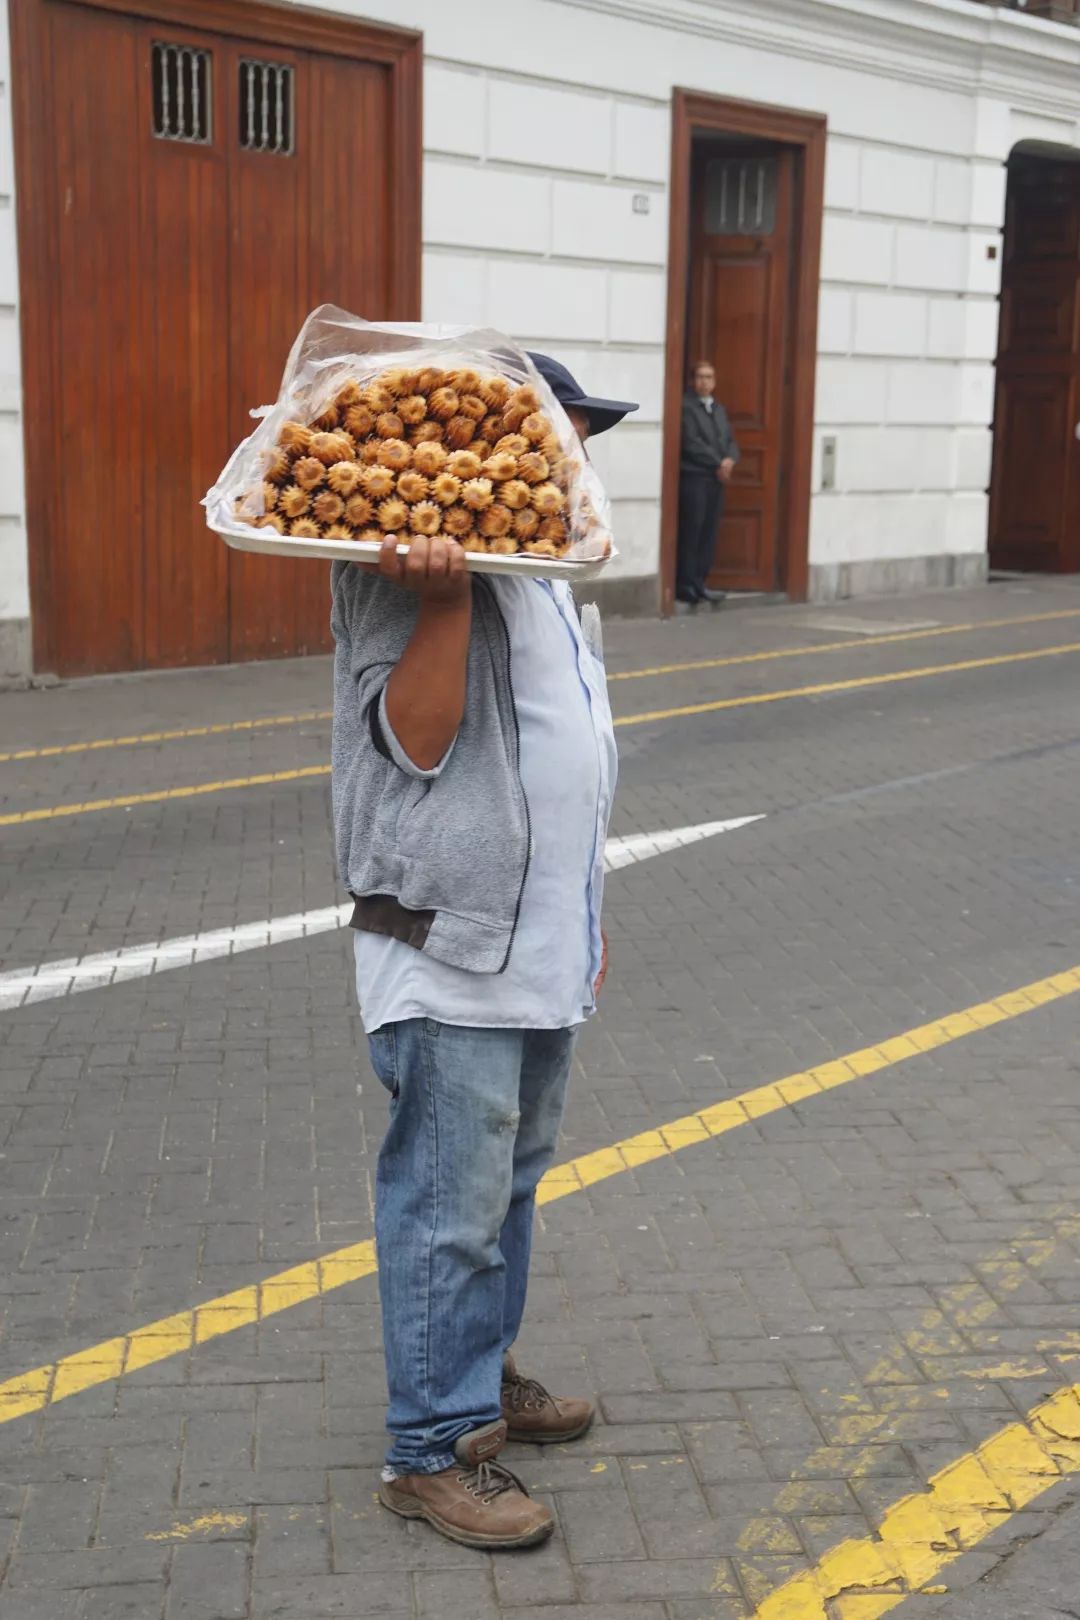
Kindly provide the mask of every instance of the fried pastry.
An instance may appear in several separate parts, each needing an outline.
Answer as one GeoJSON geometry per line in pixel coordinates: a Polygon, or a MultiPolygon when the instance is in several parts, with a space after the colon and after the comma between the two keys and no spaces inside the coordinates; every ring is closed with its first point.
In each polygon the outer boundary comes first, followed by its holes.
{"type": "Polygon", "coordinates": [[[331,525],[326,529],[325,537],[329,539],[350,540],[354,539],[354,531],[346,522],[339,522],[331,525]]]}
{"type": "Polygon", "coordinates": [[[417,471],[429,477],[439,474],[447,466],[448,452],[442,443],[431,440],[426,440],[414,447],[413,464],[417,471]]]}
{"type": "Polygon", "coordinates": [[[553,516],[561,512],[565,504],[565,495],[554,483],[546,482],[535,486],[532,491],[531,503],[541,518],[553,516]]]}
{"type": "Polygon", "coordinates": [[[323,490],[315,496],[312,503],[312,514],[317,521],[322,524],[331,524],[337,522],[341,517],[344,511],[344,503],[340,496],[329,490],[323,490]]]}
{"type": "Polygon", "coordinates": [[[308,517],[300,517],[290,523],[288,532],[290,536],[303,538],[316,539],[322,535],[319,525],[308,517]]]}
{"type": "Polygon", "coordinates": [[[531,449],[529,441],[521,434],[502,434],[495,443],[495,451],[499,453],[507,453],[519,458],[529,453],[531,449]]]}
{"type": "Polygon", "coordinates": [[[481,459],[470,451],[457,451],[448,456],[445,464],[446,470],[462,480],[475,479],[481,472],[481,459]]]}
{"type": "Polygon", "coordinates": [[[277,484],[283,483],[289,474],[290,464],[289,456],[279,446],[263,451],[260,457],[264,479],[277,484]]]}
{"type": "Polygon", "coordinates": [[[518,474],[522,480],[531,485],[541,484],[549,478],[550,472],[550,467],[546,458],[538,452],[527,452],[518,459],[518,474]]]}
{"type": "Polygon", "coordinates": [[[450,472],[443,472],[436,476],[431,486],[431,493],[439,504],[446,507],[452,506],[460,499],[462,487],[461,480],[450,472]]]}
{"type": "Polygon", "coordinates": [[[365,404],[357,402],[346,409],[344,421],[345,428],[359,440],[365,438],[373,431],[375,423],[375,415],[365,404]]]}
{"type": "Polygon", "coordinates": [[[353,447],[349,440],[342,434],[334,432],[318,432],[312,436],[309,448],[311,454],[328,466],[338,461],[353,459],[353,447]]]}
{"type": "Polygon", "coordinates": [[[518,458],[507,451],[495,451],[483,464],[482,470],[485,476],[496,482],[500,483],[516,478],[518,471],[518,458]]]}
{"type": "Polygon", "coordinates": [[[459,414],[469,418],[474,422],[481,422],[487,414],[487,408],[482,398],[475,393],[461,392],[459,396],[459,414]]]}
{"type": "Polygon", "coordinates": [[[377,379],[362,390],[361,401],[375,416],[393,409],[394,401],[394,396],[381,380],[377,379]]]}
{"type": "Polygon", "coordinates": [[[372,524],[374,516],[374,507],[372,502],[365,494],[357,493],[348,498],[345,507],[345,516],[348,522],[356,529],[360,529],[372,524]]]}
{"type": "Polygon", "coordinates": [[[552,431],[550,422],[543,413],[537,411],[525,417],[521,424],[520,433],[532,443],[540,444],[552,431]]]}
{"type": "Polygon", "coordinates": [[[409,429],[409,441],[411,445],[416,446],[426,442],[441,442],[443,436],[441,424],[435,421],[428,419],[409,429]]]}
{"type": "Polygon", "coordinates": [[[295,484],[286,487],[279,497],[279,508],[287,518],[300,518],[309,510],[311,498],[308,491],[295,484]]]}
{"type": "Polygon", "coordinates": [[[335,402],[340,412],[347,412],[349,408],[358,405],[361,399],[361,387],[355,379],[349,379],[340,389],[335,397],[335,402]]]}
{"type": "Polygon", "coordinates": [[[509,397],[512,385],[504,377],[497,375],[491,375],[481,379],[476,391],[483,400],[490,411],[501,411],[509,397]]]}
{"type": "Polygon", "coordinates": [[[463,449],[471,445],[475,429],[475,423],[468,417],[461,415],[455,415],[444,425],[444,442],[453,449],[463,449]]]}
{"type": "Polygon", "coordinates": [[[540,517],[530,506],[517,511],[514,515],[512,527],[514,534],[518,540],[523,542],[533,539],[537,535],[540,524],[540,517]]]}
{"type": "Polygon", "coordinates": [[[428,396],[428,411],[431,416],[442,421],[448,421],[458,414],[459,398],[457,390],[445,385],[434,389],[428,396]]]}
{"type": "Polygon", "coordinates": [[[474,511],[482,511],[491,505],[493,501],[493,491],[490,479],[483,477],[475,477],[463,483],[461,498],[464,505],[474,511]]]}
{"type": "Polygon", "coordinates": [[[279,436],[279,444],[282,449],[300,454],[306,454],[310,446],[313,435],[312,429],[305,425],[295,421],[286,421],[281,428],[279,436]]]}
{"type": "Polygon", "coordinates": [[[449,506],[443,513],[442,526],[444,532],[460,541],[465,536],[471,533],[473,528],[473,515],[466,507],[459,505],[449,506]]]}
{"type": "Polygon", "coordinates": [[[508,535],[511,529],[513,515],[509,509],[500,503],[495,503],[482,513],[477,527],[484,537],[493,540],[498,540],[508,535]]]}
{"type": "Polygon", "coordinates": [[[512,511],[520,511],[530,504],[532,492],[529,485],[519,478],[513,478],[503,483],[500,492],[500,501],[512,511]]]}
{"type": "Polygon", "coordinates": [[[340,414],[336,405],[330,403],[313,421],[313,427],[320,431],[330,431],[336,429],[340,423],[340,414]]]}
{"type": "Polygon", "coordinates": [[[414,505],[409,513],[409,525],[414,533],[427,536],[433,536],[439,532],[442,520],[441,508],[434,502],[425,500],[414,505]]]}
{"type": "Polygon", "coordinates": [[[407,523],[409,510],[405,502],[396,497],[385,499],[379,504],[377,516],[380,527],[387,532],[398,531],[407,523]]]}
{"type": "Polygon", "coordinates": [[[354,461],[340,461],[331,466],[327,474],[327,482],[330,488],[343,497],[348,497],[361,488],[363,479],[363,467],[354,461]]]}
{"type": "Polygon", "coordinates": [[[399,476],[397,484],[397,494],[410,505],[423,501],[428,497],[430,486],[428,478],[414,470],[407,470],[399,476]]]}
{"type": "Polygon", "coordinates": [[[254,526],[260,528],[270,528],[281,534],[285,533],[285,522],[278,513],[272,512],[262,515],[254,520],[254,526]]]}
{"type": "Polygon", "coordinates": [[[397,414],[405,425],[415,426],[424,421],[427,413],[427,403],[424,397],[418,394],[413,394],[400,399],[397,404],[397,414]]]}
{"type": "Polygon", "coordinates": [[[327,479],[327,466],[315,456],[306,456],[297,459],[293,466],[293,479],[301,488],[312,490],[322,485],[327,479]]]}
{"type": "Polygon", "coordinates": [[[363,489],[367,496],[376,501],[384,498],[390,495],[395,485],[395,476],[389,469],[383,466],[372,466],[365,470],[363,478],[363,489]]]}
{"type": "Polygon", "coordinates": [[[412,461],[412,448],[401,438],[385,438],[379,449],[378,460],[381,465],[399,473],[409,467],[412,461]]]}
{"type": "Polygon", "coordinates": [[[404,424],[400,415],[394,411],[381,413],[376,420],[376,431],[379,437],[385,440],[397,440],[402,438],[404,431],[404,424]]]}

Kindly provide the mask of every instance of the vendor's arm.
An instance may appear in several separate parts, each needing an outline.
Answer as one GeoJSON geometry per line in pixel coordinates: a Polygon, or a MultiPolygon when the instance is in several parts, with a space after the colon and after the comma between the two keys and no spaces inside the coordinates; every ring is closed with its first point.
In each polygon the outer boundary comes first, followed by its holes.
{"type": "Polygon", "coordinates": [[[398,555],[396,536],[389,536],[380,553],[377,572],[384,578],[416,594],[419,600],[415,628],[385,687],[386,720],[402,750],[421,772],[435,771],[455,740],[464,714],[472,606],[471,583],[465,567],[465,553],[457,543],[440,538],[414,537],[406,556],[398,555]]]}

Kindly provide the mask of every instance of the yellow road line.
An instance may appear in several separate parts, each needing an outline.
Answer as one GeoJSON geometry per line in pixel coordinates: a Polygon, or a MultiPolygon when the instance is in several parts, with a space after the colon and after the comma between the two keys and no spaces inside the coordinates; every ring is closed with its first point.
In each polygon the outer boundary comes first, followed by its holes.
{"type": "Polygon", "coordinates": [[[613,723],[618,727],[638,725],[749,706],[890,684],[1080,652],[1080,642],[1033,650],[880,674],[847,680],[822,683],[779,691],[745,695],[619,717],[613,723]]]}
{"type": "MultiPolygon", "coordinates": [[[[698,704],[622,716],[613,720],[616,728],[634,726],[714,712],[883,685],[1080,652],[1080,642],[1027,651],[813,685],[710,701],[698,704]]],[[[0,815],[0,827],[101,812],[116,809],[329,775],[330,765],[319,765],[185,786],[0,815]]]]}
{"type": "Polygon", "coordinates": [[[238,778],[228,779],[143,793],[137,793],[67,805],[47,807],[0,816],[0,826],[14,825],[99,812],[106,810],[185,798],[329,775],[331,767],[327,764],[238,778]]]}
{"type": "Polygon", "coordinates": [[[926,1591],[937,1575],[978,1544],[1012,1514],[1030,1504],[1065,1477],[1080,1470],[1080,1385],[1064,1388],[931,1477],[927,1490],[905,1496],[888,1509],[874,1535],[848,1541],[828,1551],[815,1566],[775,1589],[756,1609],[754,1620],[829,1620],[832,1615],[850,1616],[852,1620],[876,1620],[919,1591],[926,1591]]]}
{"type": "Polygon", "coordinates": [[[330,719],[334,711],[328,709],[295,714],[264,717],[192,727],[172,729],[66,744],[0,752],[0,763],[40,758],[55,757],[122,747],[212,736],[260,729],[264,727],[280,727],[330,719]]]}
{"type": "MultiPolygon", "coordinates": [[[[608,682],[647,678],[698,670],[720,668],[878,646],[892,643],[1080,617],[1080,608],[929,627],[804,646],[789,647],[712,659],[691,660],[609,673],[608,682]]],[[[264,727],[281,727],[331,719],[333,710],[327,709],[290,715],[272,716],[196,727],[162,730],[65,744],[0,752],[0,763],[77,754],[116,748],[258,730],[264,727]]]]}
{"type": "Polygon", "coordinates": [[[790,647],[724,657],[670,663],[607,674],[609,682],[655,677],[697,670],[720,668],[869,647],[1012,626],[1033,624],[1062,619],[1080,617],[1080,608],[1035,614],[928,627],[864,637],[848,636],[845,640],[794,647],[790,647]]]}
{"type": "MultiPolygon", "coordinates": [[[[1080,992],[1080,965],[815,1067],[755,1088],[552,1168],[540,1184],[537,1201],[543,1206],[699,1143],[718,1138],[749,1123],[1080,992]]],[[[264,1280],[0,1382],[0,1423],[33,1413],[68,1397],[149,1366],[375,1273],[375,1245],[369,1239],[285,1270],[264,1280]]]]}

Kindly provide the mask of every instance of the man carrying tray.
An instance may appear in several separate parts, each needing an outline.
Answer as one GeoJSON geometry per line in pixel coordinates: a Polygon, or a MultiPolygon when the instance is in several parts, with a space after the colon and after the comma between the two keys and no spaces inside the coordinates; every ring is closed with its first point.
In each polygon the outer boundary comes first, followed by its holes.
{"type": "MultiPolygon", "coordinates": [[[[463,550],[447,539],[416,537],[404,557],[389,539],[374,569],[338,562],[332,569],[335,676],[333,795],[339,868],[352,893],[357,990],[373,1067],[391,1097],[390,1122],[378,1162],[376,1220],[391,1438],[379,1499],[395,1514],[426,1520],[455,1542],[498,1549],[533,1545],[552,1533],[552,1516],[496,1458],[506,1439],[550,1444],[582,1435],[594,1417],[589,1400],[557,1398],[518,1371],[510,1353],[524,1310],[536,1185],[553,1160],[577,1028],[591,1013],[607,967],[600,918],[604,845],[616,773],[616,754],[602,662],[588,645],[565,582],[466,573],[463,550]]],[[[545,355],[531,356],[583,440],[613,426],[637,406],[589,397],[565,368],[545,355]]]]}

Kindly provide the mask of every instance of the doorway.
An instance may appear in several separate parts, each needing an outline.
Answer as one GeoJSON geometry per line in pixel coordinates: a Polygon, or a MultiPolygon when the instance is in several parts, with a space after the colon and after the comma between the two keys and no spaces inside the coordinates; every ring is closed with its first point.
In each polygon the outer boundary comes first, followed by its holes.
{"type": "Polygon", "coordinates": [[[726,590],[784,593],[795,600],[806,595],[816,334],[826,124],[823,116],[675,91],[674,103],[662,538],[663,611],[673,611],[678,518],[679,448],[682,399],[691,365],[699,358],[712,361],[717,373],[717,396],[728,410],[742,455],[727,496],[710,584],[726,590]]]}
{"type": "Polygon", "coordinates": [[[199,501],[237,441],[251,429],[250,409],[273,401],[295,332],[311,307],[329,300],[373,318],[416,318],[419,304],[419,36],[245,0],[227,8],[208,0],[30,0],[13,8],[20,249],[27,410],[28,516],[36,668],[72,675],[321,652],[328,646],[327,582],[323,568],[232,552],[206,530],[199,501]]]}
{"type": "Polygon", "coordinates": [[[1019,146],[1009,159],[999,328],[990,509],[989,559],[991,568],[1004,571],[1056,573],[1080,571],[1080,269],[1080,156],[1019,146]]]}

